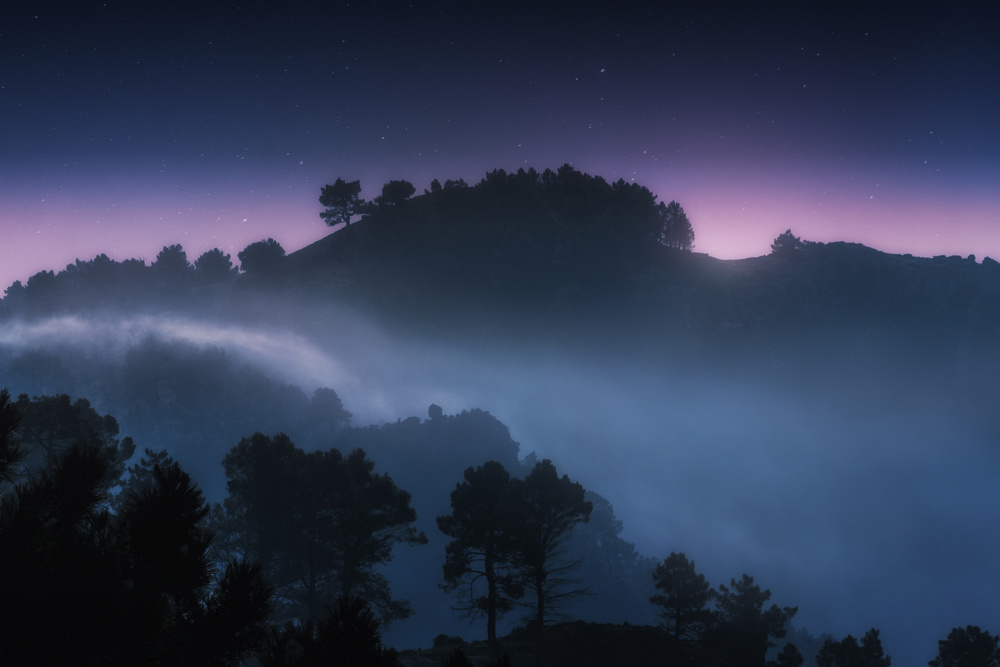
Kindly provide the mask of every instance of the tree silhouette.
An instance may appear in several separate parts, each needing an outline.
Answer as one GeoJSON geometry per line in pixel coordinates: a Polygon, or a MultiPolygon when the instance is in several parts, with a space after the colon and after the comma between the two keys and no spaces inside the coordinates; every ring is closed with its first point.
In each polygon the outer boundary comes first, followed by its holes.
{"type": "Polygon", "coordinates": [[[28,294],[26,289],[20,280],[16,280],[4,290],[4,298],[2,302],[3,312],[6,314],[19,313],[24,311],[28,302],[28,294]]]}
{"type": "Polygon", "coordinates": [[[325,387],[320,387],[315,390],[306,412],[307,421],[315,428],[325,428],[327,435],[332,436],[333,432],[340,428],[349,424],[352,414],[344,408],[341,400],[335,390],[325,387]]]}
{"type": "Polygon", "coordinates": [[[768,663],[768,667],[795,667],[799,667],[804,664],[804,659],[798,648],[792,643],[786,643],[777,656],[773,663],[768,663]]]}
{"type": "Polygon", "coordinates": [[[285,251],[279,243],[272,238],[252,243],[238,253],[241,271],[245,273],[266,274],[273,272],[280,264],[285,255],[285,251]]]}
{"type": "Polygon", "coordinates": [[[120,512],[110,529],[117,543],[126,584],[126,607],[132,617],[124,626],[134,628],[129,638],[137,657],[147,655],[167,664],[237,665],[242,658],[259,648],[265,637],[266,622],[270,609],[271,587],[263,581],[258,567],[241,560],[227,563],[222,575],[212,588],[212,568],[208,555],[212,534],[205,529],[203,521],[209,511],[201,491],[176,462],[154,463],[148,481],[129,487],[120,512]]]}
{"type": "Polygon", "coordinates": [[[164,246],[157,256],[151,267],[152,274],[157,277],[163,286],[173,288],[180,286],[190,275],[192,268],[188,262],[187,256],[181,245],[176,244],[168,246],[164,246]]]}
{"type": "Polygon", "coordinates": [[[376,608],[384,622],[407,617],[413,612],[406,601],[391,599],[388,581],[374,570],[375,566],[391,561],[393,547],[398,544],[417,545],[427,544],[427,536],[413,527],[417,515],[410,505],[410,494],[399,488],[387,474],[375,474],[373,463],[361,449],[355,449],[344,458],[336,448],[322,455],[341,472],[332,480],[320,480],[320,484],[330,489],[338,520],[329,531],[334,566],[337,571],[340,597],[344,599],[360,596],[376,608]]]}
{"type": "Polygon", "coordinates": [[[583,486],[564,475],[560,478],[552,462],[546,459],[537,463],[532,471],[522,481],[512,480],[515,522],[510,528],[516,535],[516,557],[526,585],[533,593],[534,620],[536,636],[536,655],[540,650],[546,615],[571,598],[582,594],[587,590],[570,576],[580,563],[567,557],[567,542],[577,524],[587,521],[593,509],[592,503],[586,500],[583,486]]]}
{"type": "Polygon", "coordinates": [[[393,667],[399,664],[395,650],[384,647],[381,640],[381,622],[362,598],[338,598],[332,606],[327,606],[324,618],[298,625],[290,623],[272,635],[268,647],[259,655],[259,663],[264,667],[317,667],[321,665],[361,665],[375,667],[393,667]]]}
{"type": "Polygon", "coordinates": [[[497,649],[496,623],[501,616],[512,608],[513,601],[523,596],[523,588],[514,571],[514,545],[511,525],[517,518],[511,515],[511,475],[497,461],[488,461],[482,465],[464,470],[464,480],[451,493],[451,514],[438,517],[437,522],[440,531],[452,539],[446,547],[446,558],[443,569],[445,591],[456,592],[460,601],[457,609],[474,618],[485,615],[487,620],[487,641],[492,651],[497,649]]]}
{"type": "Polygon", "coordinates": [[[25,455],[16,434],[22,419],[21,414],[11,399],[8,389],[4,387],[0,392],[0,489],[3,489],[3,485],[12,481],[16,475],[14,468],[25,455]]]}
{"type": "Polygon", "coordinates": [[[394,180],[388,182],[383,186],[381,196],[376,198],[375,203],[380,206],[388,206],[393,207],[401,205],[416,192],[415,187],[407,181],[403,180],[394,180]]]}
{"type": "Polygon", "coordinates": [[[196,259],[194,264],[195,276],[200,282],[209,283],[220,281],[232,276],[237,272],[232,263],[231,256],[218,248],[214,248],[204,253],[196,259]]]}
{"type": "Polygon", "coordinates": [[[667,628],[672,634],[675,641],[697,638],[704,630],[711,617],[705,606],[712,598],[712,592],[703,574],[698,574],[695,570],[694,562],[688,560],[684,554],[671,552],[665,561],[657,566],[653,576],[655,587],[663,593],[650,597],[650,602],[663,608],[660,614],[667,628]]]}
{"type": "Polygon", "coordinates": [[[801,239],[793,235],[790,229],[779,235],[774,241],[771,246],[772,253],[778,256],[788,256],[804,248],[805,244],[801,239]]]}
{"type": "MultiPolygon", "coordinates": [[[[839,642],[832,639],[827,639],[816,657],[817,667],[889,667],[891,663],[891,658],[885,655],[881,643],[878,630],[872,628],[865,634],[860,643],[853,636],[849,635],[839,642]]],[[[960,663],[967,666],[969,663],[960,663]]]]}
{"type": "Polygon", "coordinates": [[[125,463],[134,453],[135,445],[131,438],[118,439],[119,427],[117,420],[109,415],[101,415],[95,411],[88,400],[81,398],[71,402],[69,395],[43,396],[30,399],[23,394],[18,397],[16,406],[22,417],[17,434],[25,453],[23,462],[28,471],[41,469],[53,463],[59,456],[73,447],[81,445],[93,446],[99,449],[109,464],[105,481],[106,488],[114,487],[124,470],[125,463]]]}
{"type": "Polygon", "coordinates": [[[939,649],[937,657],[928,663],[930,667],[1000,667],[1000,649],[998,645],[999,638],[975,626],[970,625],[963,628],[958,627],[951,630],[946,640],[939,640],[939,649]]]}
{"type": "Polygon", "coordinates": [[[387,649],[381,644],[380,631],[381,623],[367,603],[360,597],[340,597],[324,619],[318,625],[317,637],[323,658],[331,664],[360,665],[370,665],[374,667],[381,665],[392,665],[396,663],[395,652],[387,649]]]}
{"type": "Polygon", "coordinates": [[[5,619],[1,628],[0,657],[4,664],[73,664],[89,653],[98,654],[107,649],[101,625],[122,620],[123,581],[117,569],[113,550],[109,548],[108,514],[99,507],[105,497],[103,487],[108,465],[97,448],[76,446],[60,454],[43,470],[18,485],[0,501],[0,588],[4,595],[5,619]],[[51,630],[59,629],[59,641],[52,641],[51,630]]]}
{"type": "Polygon", "coordinates": [[[296,499],[288,490],[296,488],[297,467],[300,454],[286,434],[281,434],[271,437],[258,433],[248,438],[244,438],[228,452],[223,461],[228,495],[221,505],[216,505],[212,512],[212,525],[217,534],[214,550],[223,558],[240,557],[249,559],[259,564],[265,577],[280,589],[291,581],[292,576],[285,564],[282,546],[292,539],[290,521],[293,516],[296,499]]]}
{"type": "Polygon", "coordinates": [[[411,614],[407,601],[392,599],[389,583],[375,568],[391,560],[395,544],[424,544],[427,537],[412,526],[416,518],[408,493],[398,488],[388,475],[374,473],[374,465],[359,448],[345,457],[337,450],[304,454],[284,434],[271,438],[258,433],[242,440],[224,459],[229,497],[213,510],[213,524],[219,535],[219,556],[243,555],[256,559],[280,596],[293,606],[288,611],[299,618],[317,620],[326,604],[338,597],[362,596],[375,607],[384,623],[411,614]]]}
{"type": "Polygon", "coordinates": [[[691,250],[694,240],[694,232],[691,224],[681,206],[676,201],[672,201],[668,204],[659,203],[657,210],[661,226],[660,233],[660,242],[668,247],[684,250],[691,250]]]}
{"type": "Polygon", "coordinates": [[[615,622],[627,617],[633,622],[652,620],[654,615],[648,604],[656,562],[638,552],[634,544],[622,538],[623,524],[615,515],[613,506],[607,499],[588,489],[584,497],[592,503],[593,508],[588,521],[575,527],[568,548],[573,559],[580,560],[581,566],[573,576],[587,583],[589,594],[574,600],[567,611],[579,619],[585,617],[594,621],[615,622]]]}
{"type": "Polygon", "coordinates": [[[765,610],[765,605],[771,596],[770,590],[762,590],[754,582],[753,577],[743,574],[741,580],[731,580],[731,586],[720,585],[718,591],[714,593],[716,608],[716,626],[712,631],[712,640],[724,653],[733,667],[764,667],[768,648],[775,645],[768,639],[785,637],[785,624],[797,613],[797,608],[779,608],[775,604],[765,610]]]}
{"type": "Polygon", "coordinates": [[[128,569],[137,591],[152,591],[151,596],[160,595],[174,618],[186,618],[197,611],[203,590],[209,583],[210,569],[207,551],[212,537],[201,525],[209,510],[201,492],[179,465],[173,463],[165,466],[154,465],[151,484],[128,490],[121,512],[122,522],[121,534],[130,556],[128,569]]]}
{"type": "Polygon", "coordinates": [[[109,461],[99,446],[83,443],[62,452],[42,471],[17,487],[0,501],[0,590],[4,590],[5,620],[0,633],[0,659],[6,664],[85,664],[234,665],[258,647],[267,613],[269,591],[250,566],[233,563],[211,592],[211,569],[204,554],[211,536],[199,526],[206,510],[200,491],[178,465],[154,466],[149,483],[130,489],[119,513],[111,514],[106,507],[109,461]]]}
{"type": "Polygon", "coordinates": [[[364,202],[360,197],[361,186],[360,181],[346,182],[341,178],[337,178],[333,185],[322,186],[319,202],[326,208],[320,215],[330,227],[342,223],[349,226],[353,216],[362,213],[364,206],[364,202]]]}
{"type": "Polygon", "coordinates": [[[138,462],[130,466],[120,480],[121,490],[111,501],[111,507],[114,513],[120,514],[125,501],[131,496],[130,492],[140,493],[156,484],[155,475],[155,469],[159,467],[165,469],[176,464],[175,460],[164,450],[155,452],[147,448],[138,462]]]}
{"type": "Polygon", "coordinates": [[[63,291],[53,271],[41,271],[29,277],[25,285],[24,298],[28,305],[29,313],[34,314],[47,312],[54,308],[60,301],[63,291]]]}
{"type": "Polygon", "coordinates": [[[246,659],[266,644],[270,630],[269,619],[274,588],[264,579],[259,564],[238,560],[232,560],[227,563],[214,591],[205,604],[205,615],[204,630],[197,635],[198,645],[204,647],[205,654],[217,657],[219,665],[233,666],[247,664],[246,659]]]}

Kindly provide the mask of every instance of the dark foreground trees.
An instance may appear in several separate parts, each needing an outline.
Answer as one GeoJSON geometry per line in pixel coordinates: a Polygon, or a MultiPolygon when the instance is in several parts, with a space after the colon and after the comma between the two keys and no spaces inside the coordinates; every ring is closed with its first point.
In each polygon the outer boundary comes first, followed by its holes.
{"type": "Polygon", "coordinates": [[[711,643],[718,648],[725,657],[726,664],[732,667],[765,667],[767,650],[774,645],[769,638],[782,638],[786,635],[785,624],[798,612],[796,607],[779,608],[776,604],[765,607],[771,596],[771,592],[756,585],[752,577],[744,573],[739,581],[732,579],[730,586],[721,585],[714,595],[715,599],[716,615],[714,626],[710,632],[711,643]]]}
{"type": "MultiPolygon", "coordinates": [[[[827,639],[816,657],[816,663],[818,667],[888,667],[892,664],[890,656],[885,655],[879,635],[879,630],[872,628],[862,637],[861,642],[849,634],[842,640],[827,639]]],[[[970,663],[963,663],[967,667],[971,667],[970,663]]]]}
{"type": "Polygon", "coordinates": [[[938,642],[939,648],[937,657],[928,663],[930,667],[1000,667],[1000,649],[998,645],[999,638],[975,626],[969,626],[962,628],[958,627],[951,630],[947,638],[938,642]]]}
{"type": "Polygon", "coordinates": [[[514,482],[513,495],[515,506],[515,544],[518,562],[525,577],[526,585],[532,593],[536,628],[539,633],[544,628],[546,617],[568,598],[580,595],[586,591],[571,575],[580,563],[567,557],[567,543],[575,526],[588,520],[593,508],[592,503],[586,500],[583,486],[564,475],[560,477],[551,461],[546,459],[537,463],[532,471],[521,481],[514,482]]]}
{"type": "Polygon", "coordinates": [[[488,461],[480,467],[467,469],[464,474],[465,481],[458,484],[451,494],[452,514],[436,518],[439,530],[452,539],[446,548],[446,558],[443,569],[445,590],[455,592],[459,601],[456,609],[473,618],[486,616],[488,644],[495,650],[497,646],[496,624],[498,619],[513,607],[514,601],[523,596],[524,587],[515,570],[513,536],[510,526],[517,519],[511,512],[511,476],[497,461],[488,461]]]}
{"type": "Polygon", "coordinates": [[[705,606],[712,600],[712,591],[704,575],[696,572],[694,562],[687,559],[683,553],[671,552],[667,559],[656,567],[653,577],[656,589],[662,592],[649,598],[650,602],[662,608],[660,615],[666,628],[673,638],[675,643],[700,637],[708,626],[712,616],[705,606]]]}
{"type": "Polygon", "coordinates": [[[242,440],[224,459],[229,497],[213,510],[213,525],[219,536],[218,553],[223,556],[238,556],[256,559],[277,589],[278,597],[286,603],[285,614],[305,620],[318,620],[334,599],[361,596],[373,606],[383,623],[406,617],[413,613],[407,601],[392,599],[388,580],[376,568],[390,560],[396,544],[426,544],[426,536],[412,527],[417,515],[410,505],[410,494],[398,488],[388,475],[374,473],[374,465],[359,448],[344,456],[337,449],[307,454],[295,447],[283,433],[271,438],[260,433],[242,440]]]}
{"type": "MultiPolygon", "coordinates": [[[[799,667],[803,665],[805,660],[798,648],[793,643],[787,643],[778,654],[773,664],[776,667],[799,667]]],[[[772,663],[768,663],[768,667],[771,667],[772,663]]]]}
{"type": "Polygon", "coordinates": [[[396,652],[383,646],[380,633],[381,623],[369,606],[360,598],[340,598],[332,605],[327,607],[325,616],[316,622],[309,621],[298,625],[290,623],[280,630],[273,632],[265,648],[259,656],[259,664],[263,667],[313,667],[321,665],[355,665],[369,667],[392,667],[398,664],[396,652]]]}
{"type": "Polygon", "coordinates": [[[585,591],[570,576],[580,562],[566,558],[567,542],[575,526],[589,518],[592,508],[581,485],[559,475],[550,460],[542,460],[523,481],[512,477],[496,460],[465,471],[465,482],[458,484],[451,495],[452,513],[438,518],[439,529],[453,540],[447,545],[444,569],[445,589],[458,592],[460,610],[473,616],[486,615],[489,646],[496,649],[496,620],[527,592],[531,591],[531,602],[522,603],[534,611],[534,630],[540,637],[548,611],[562,602],[585,591]]]}
{"type": "Polygon", "coordinates": [[[99,448],[85,443],[64,451],[41,473],[8,493],[0,504],[0,588],[4,593],[5,622],[0,626],[0,663],[21,665],[176,664],[237,665],[263,642],[271,592],[257,568],[238,561],[229,563],[218,578],[213,576],[207,551],[211,536],[200,524],[207,510],[200,491],[177,464],[153,467],[146,483],[130,487],[117,515],[107,510],[108,461],[99,448]]]}
{"type": "Polygon", "coordinates": [[[0,490],[12,480],[14,466],[23,458],[25,453],[21,447],[16,432],[22,420],[22,416],[12,401],[8,390],[5,388],[0,391],[0,490]]]}
{"type": "MultiPolygon", "coordinates": [[[[301,667],[319,664],[396,665],[395,654],[380,644],[380,621],[363,598],[378,597],[370,586],[388,587],[371,566],[386,561],[395,542],[422,542],[425,538],[410,526],[415,518],[407,494],[395,487],[387,476],[377,474],[360,449],[343,458],[336,450],[305,455],[288,443],[289,458],[304,467],[279,469],[274,479],[291,479],[301,487],[279,489],[298,501],[289,505],[293,513],[280,518],[290,529],[281,535],[295,537],[303,516],[311,514],[333,532],[311,541],[324,556],[336,558],[340,590],[348,592],[326,603],[315,621],[277,631],[270,623],[274,590],[259,565],[241,557],[215,562],[209,553],[213,538],[205,523],[209,510],[197,485],[165,452],[149,452],[118,481],[122,490],[112,503],[107,482],[115,464],[99,440],[82,440],[54,450],[45,468],[8,490],[0,502],[0,588],[6,613],[0,628],[0,664],[35,665],[186,665],[233,666],[252,663],[301,667]],[[323,485],[303,484],[304,469],[325,480],[323,485]],[[314,505],[303,504],[302,498],[314,493],[314,505]]],[[[0,478],[6,477],[21,457],[17,431],[25,422],[6,390],[0,392],[0,478]]],[[[256,458],[242,472],[258,473],[276,459],[256,458]]],[[[249,440],[230,459],[251,458],[257,440],[249,440]]],[[[253,475],[245,474],[243,495],[253,496],[253,475]]],[[[310,549],[300,542],[286,546],[300,554],[310,549]]],[[[238,544],[266,544],[259,534],[238,544]]],[[[275,500],[264,491],[253,497],[258,501],[275,500]]],[[[266,515],[249,513],[263,524],[266,515]]],[[[309,568],[311,561],[293,564],[309,568]]]]}
{"type": "MultiPolygon", "coordinates": [[[[76,446],[84,446],[98,450],[107,463],[106,476],[103,482],[105,490],[114,486],[124,471],[125,463],[134,453],[135,445],[131,438],[118,439],[119,427],[117,420],[109,415],[100,415],[86,399],[79,398],[74,401],[66,394],[30,398],[23,394],[18,397],[15,407],[20,418],[16,433],[22,454],[16,476],[23,479],[54,464],[57,459],[76,446]]],[[[15,470],[11,468],[10,473],[15,475],[15,470]]]]}
{"type": "Polygon", "coordinates": [[[765,606],[771,597],[771,592],[755,584],[753,577],[746,574],[713,592],[704,576],[696,572],[694,564],[682,553],[673,552],[654,570],[653,579],[659,593],[650,597],[650,602],[660,608],[663,627],[669,637],[668,648],[672,662],[684,664],[716,664],[728,667],[762,667],[766,665],[793,666],[803,664],[802,655],[792,643],[786,644],[776,658],[776,662],[768,663],[766,657],[770,648],[777,645],[770,640],[786,637],[786,625],[798,610],[793,607],[765,606]]]}

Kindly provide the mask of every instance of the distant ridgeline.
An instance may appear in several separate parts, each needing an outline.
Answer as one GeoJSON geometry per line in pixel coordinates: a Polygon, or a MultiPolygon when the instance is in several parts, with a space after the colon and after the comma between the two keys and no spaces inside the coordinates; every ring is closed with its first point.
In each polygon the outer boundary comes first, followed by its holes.
{"type": "Polygon", "coordinates": [[[493,171],[477,184],[435,180],[425,194],[414,197],[411,183],[392,180],[371,203],[359,199],[360,183],[339,181],[322,189],[323,217],[336,229],[329,236],[289,256],[271,239],[252,244],[239,254],[240,269],[221,250],[208,251],[190,265],[181,246],[166,246],[150,267],[140,260],[113,261],[103,255],[58,272],[46,271],[9,287],[0,306],[0,318],[27,317],[110,308],[185,308],[231,303],[235,313],[259,292],[285,291],[344,303],[385,323],[434,329],[524,330],[535,326],[580,330],[582,325],[600,326],[610,331],[643,331],[705,343],[747,344],[815,333],[913,337],[933,346],[944,336],[959,344],[993,343],[1000,332],[1000,263],[957,257],[918,258],[886,254],[855,244],[802,242],[789,231],[775,239],[771,255],[727,262],[691,252],[695,233],[678,203],[663,204],[644,186],[587,175],[566,165],[555,171],[493,171]]]}

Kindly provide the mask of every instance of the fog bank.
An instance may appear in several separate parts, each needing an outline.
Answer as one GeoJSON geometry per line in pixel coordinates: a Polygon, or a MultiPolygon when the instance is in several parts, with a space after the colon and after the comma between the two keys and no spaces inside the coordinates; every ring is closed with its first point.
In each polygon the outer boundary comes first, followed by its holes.
{"type": "MultiPolygon", "coordinates": [[[[204,320],[143,317],[107,322],[69,316],[28,324],[7,323],[0,327],[0,345],[7,360],[26,350],[41,349],[120,359],[131,346],[150,336],[221,348],[237,363],[251,363],[278,380],[300,386],[307,394],[320,385],[336,389],[357,426],[425,415],[433,402],[450,414],[473,408],[487,409],[509,427],[524,456],[531,452],[554,461],[560,470],[612,501],[627,538],[645,554],[661,559],[671,551],[684,551],[716,587],[745,572],[773,593],[774,603],[800,607],[794,623],[813,632],[860,636],[870,627],[880,628],[885,648],[899,665],[925,663],[952,627],[972,624],[995,630],[1000,622],[992,592],[1000,588],[1000,541],[995,528],[1000,522],[1000,452],[995,439],[994,395],[981,393],[981,383],[962,384],[962,369],[932,366],[888,372],[884,363],[864,374],[865,363],[842,364],[837,358],[791,369],[752,360],[742,364],[691,363],[681,369],[640,355],[569,352],[556,346],[492,347],[391,337],[354,318],[255,327],[204,320]]],[[[220,495],[220,476],[200,481],[211,498],[220,495]]],[[[218,466],[218,451],[206,452],[205,470],[218,466]]],[[[122,434],[129,434],[129,419],[123,418],[122,434]]]]}

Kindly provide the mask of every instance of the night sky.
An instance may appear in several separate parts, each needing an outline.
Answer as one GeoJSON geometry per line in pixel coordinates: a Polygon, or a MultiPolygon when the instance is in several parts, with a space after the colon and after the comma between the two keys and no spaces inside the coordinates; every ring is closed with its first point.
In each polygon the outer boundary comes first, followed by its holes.
{"type": "Polygon", "coordinates": [[[158,10],[139,3],[19,3],[25,10],[0,9],[0,284],[104,253],[118,260],[136,256],[152,262],[163,245],[181,243],[191,259],[216,246],[233,255],[251,242],[273,236],[290,252],[329,233],[319,217],[318,190],[338,177],[360,180],[369,199],[390,179],[407,179],[423,191],[433,178],[477,181],[492,168],[555,168],[564,163],[611,180],[634,180],[683,205],[696,231],[695,250],[725,259],[767,254],[772,239],[788,227],[807,240],[860,242],[887,252],[1000,256],[1000,89],[999,4],[992,0],[975,3],[908,3],[882,9],[839,3],[769,3],[766,11],[747,3],[587,3],[554,3],[395,2],[301,3],[163,4],[158,10]]]}
{"type": "MultiPolygon", "coordinates": [[[[764,255],[785,228],[806,240],[858,242],[891,253],[1000,256],[1000,3],[781,3],[661,2],[449,2],[259,3],[20,2],[0,9],[0,287],[98,255],[153,261],[163,245],[182,243],[190,261],[215,246],[235,256],[250,243],[273,236],[289,253],[330,233],[320,217],[319,189],[339,177],[361,181],[368,199],[388,180],[409,179],[421,192],[435,178],[477,182],[491,169],[574,167],[610,180],[632,180],[683,206],[695,230],[695,251],[726,259],[764,255]]],[[[846,409],[741,384],[724,374],[677,380],[656,368],[613,373],[520,352],[478,370],[452,348],[436,353],[393,344],[360,325],[358,334],[336,321],[335,352],[288,353],[300,339],[294,330],[280,340],[221,328],[198,334],[191,323],[159,324],[163,335],[273,354],[272,366],[302,367],[302,387],[317,373],[337,388],[359,424],[423,413],[431,400],[452,411],[476,407],[493,410],[527,451],[537,451],[613,501],[637,547],[654,558],[687,548],[716,585],[742,572],[758,573],[779,604],[800,604],[799,622],[813,630],[860,636],[870,626],[884,627],[887,649],[901,665],[924,663],[951,626],[972,623],[996,632],[999,537],[982,527],[1000,523],[994,421],[981,420],[991,407],[958,405],[947,384],[911,387],[886,404],[866,405],[861,385],[844,387],[846,409]]],[[[6,335],[9,346],[45,343],[45,334],[107,343],[131,330],[117,321],[88,337],[62,320],[6,335]]]]}

